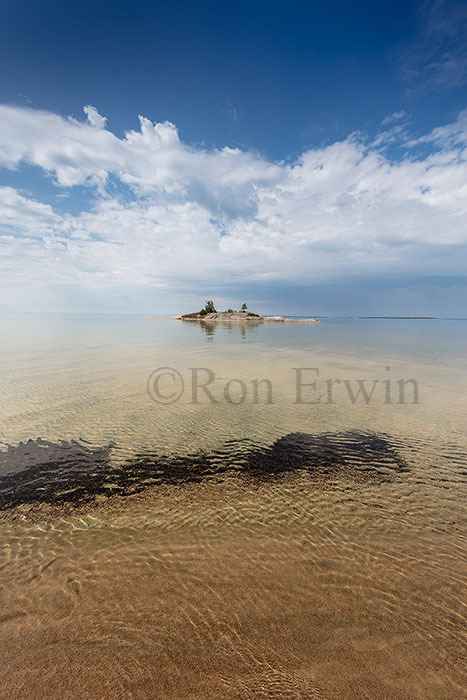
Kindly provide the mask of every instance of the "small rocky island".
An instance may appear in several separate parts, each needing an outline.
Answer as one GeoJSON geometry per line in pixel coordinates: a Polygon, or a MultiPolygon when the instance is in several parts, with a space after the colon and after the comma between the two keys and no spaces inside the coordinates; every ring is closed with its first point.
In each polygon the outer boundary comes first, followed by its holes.
{"type": "Polygon", "coordinates": [[[234,310],[229,308],[227,311],[216,311],[213,301],[207,301],[204,308],[199,311],[175,316],[171,318],[176,320],[214,322],[222,321],[235,322],[270,322],[293,323],[319,323],[314,319],[292,319],[281,316],[263,316],[255,313],[249,312],[246,304],[244,303],[240,310],[234,310]]]}

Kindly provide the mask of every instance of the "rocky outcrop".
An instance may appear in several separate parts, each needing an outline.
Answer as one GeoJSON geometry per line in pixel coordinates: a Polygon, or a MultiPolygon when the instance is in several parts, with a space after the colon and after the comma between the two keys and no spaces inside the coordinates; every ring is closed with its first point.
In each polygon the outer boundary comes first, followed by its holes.
{"type": "Polygon", "coordinates": [[[211,322],[215,321],[250,322],[271,322],[294,323],[319,323],[314,319],[289,319],[282,316],[274,316],[266,317],[246,312],[218,312],[203,314],[197,312],[173,316],[174,320],[193,321],[200,321],[211,322]]]}
{"type": "Polygon", "coordinates": [[[263,317],[251,314],[251,315],[245,312],[216,312],[204,314],[197,312],[180,315],[173,317],[174,319],[188,321],[243,321],[241,322],[264,320],[263,317]]]}

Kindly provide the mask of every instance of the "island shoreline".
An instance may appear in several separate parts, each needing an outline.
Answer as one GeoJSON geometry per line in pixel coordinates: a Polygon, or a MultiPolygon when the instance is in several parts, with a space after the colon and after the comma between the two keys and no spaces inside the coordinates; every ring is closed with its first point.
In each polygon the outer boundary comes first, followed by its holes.
{"type": "Polygon", "coordinates": [[[309,323],[314,324],[320,322],[315,319],[294,319],[281,316],[263,316],[242,311],[238,312],[221,312],[203,313],[197,312],[179,315],[172,317],[173,320],[211,322],[237,322],[276,323],[309,323]]]}

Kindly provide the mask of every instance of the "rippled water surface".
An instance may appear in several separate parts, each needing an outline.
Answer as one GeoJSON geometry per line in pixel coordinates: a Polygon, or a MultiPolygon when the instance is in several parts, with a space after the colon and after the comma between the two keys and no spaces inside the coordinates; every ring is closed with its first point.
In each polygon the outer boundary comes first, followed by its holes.
{"type": "Polygon", "coordinates": [[[5,697],[21,700],[206,699],[455,699],[465,697],[466,599],[465,501],[467,474],[467,321],[323,320],[320,324],[212,325],[133,316],[6,314],[0,316],[0,535],[2,550],[0,565],[0,687],[5,697]]]}

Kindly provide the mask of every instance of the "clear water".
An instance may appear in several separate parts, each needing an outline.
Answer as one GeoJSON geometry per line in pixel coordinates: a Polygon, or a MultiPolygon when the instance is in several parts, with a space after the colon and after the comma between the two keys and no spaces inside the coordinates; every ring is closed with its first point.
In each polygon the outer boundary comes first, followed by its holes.
{"type": "Polygon", "coordinates": [[[0,422],[1,653],[0,680],[7,698],[327,698],[464,698],[465,626],[465,498],[467,475],[467,321],[323,319],[319,324],[199,324],[121,315],[3,314],[0,318],[0,422]]]}

